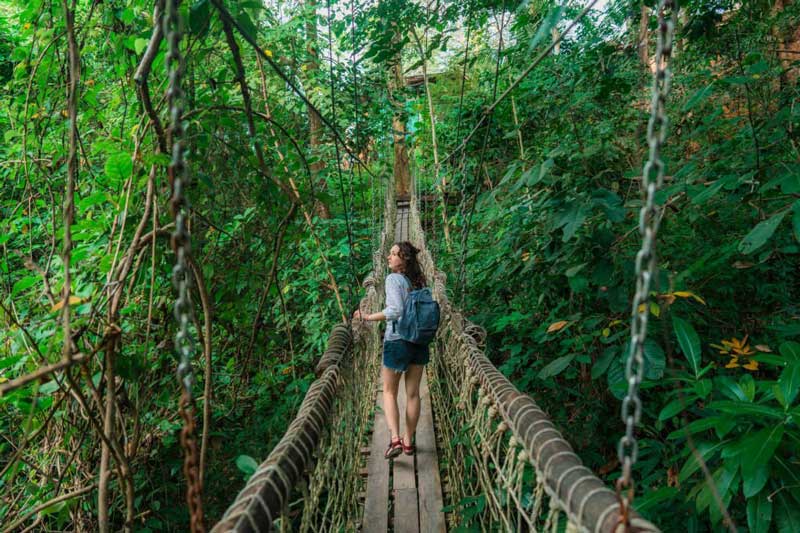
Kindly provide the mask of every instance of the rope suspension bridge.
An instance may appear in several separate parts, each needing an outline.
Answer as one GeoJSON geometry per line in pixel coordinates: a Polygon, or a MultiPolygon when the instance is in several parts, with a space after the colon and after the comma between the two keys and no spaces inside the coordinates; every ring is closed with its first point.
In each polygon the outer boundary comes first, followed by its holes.
{"type": "Polygon", "coordinates": [[[485,530],[534,531],[623,531],[626,525],[634,531],[659,531],[655,526],[632,511],[624,518],[618,494],[587,468],[536,402],[516,388],[491,363],[482,349],[484,330],[467,320],[448,299],[445,275],[436,269],[425,243],[415,196],[409,201],[396,201],[393,188],[387,188],[384,223],[378,248],[373,255],[373,270],[363,283],[367,295],[359,303],[361,310],[382,308],[384,261],[392,242],[408,239],[421,249],[421,263],[443,312],[439,335],[432,348],[431,363],[421,389],[422,415],[417,432],[417,455],[386,462],[381,452],[390,438],[374,393],[379,390],[380,335],[375,325],[336,326],[330,334],[328,347],[316,366],[317,376],[283,439],[259,467],[214,528],[213,532],[288,531],[397,531],[435,532],[459,525],[460,511],[443,512],[443,501],[458,502],[471,495],[482,494],[486,498],[474,515],[485,530]]]}
{"type": "MultiPolygon", "coordinates": [[[[390,185],[384,190],[383,222],[372,257],[372,270],[363,282],[365,296],[357,303],[362,312],[383,308],[386,255],[394,242],[408,240],[420,249],[420,263],[441,309],[441,324],[421,386],[422,411],[414,455],[386,461],[381,453],[390,436],[379,402],[381,395],[379,375],[382,338],[375,324],[345,322],[332,328],[326,349],[316,365],[316,377],[282,439],[261,463],[212,530],[216,532],[294,531],[443,532],[463,524],[466,515],[484,531],[657,532],[658,528],[633,510],[631,469],[636,460],[636,441],[632,432],[642,410],[637,390],[642,377],[642,348],[645,339],[648,307],[644,304],[655,269],[654,241],[659,220],[653,198],[664,176],[659,151],[665,135],[664,99],[669,87],[668,59],[672,32],[671,1],[662,2],[651,119],[648,131],[650,156],[644,171],[646,199],[639,222],[644,245],[636,260],[638,282],[633,307],[633,336],[627,370],[629,389],[623,404],[624,436],[618,447],[622,472],[616,487],[610,487],[589,469],[533,398],[521,392],[493,365],[484,350],[485,330],[468,320],[459,306],[450,301],[447,278],[436,266],[421,223],[415,180],[411,180],[407,198],[390,185]]],[[[193,320],[190,296],[190,237],[187,226],[186,171],[181,83],[182,67],[177,1],[167,0],[162,29],[168,45],[171,164],[169,168],[175,229],[171,240],[177,258],[173,276],[178,295],[175,312],[179,325],[175,342],[180,358],[178,372],[182,390],[180,409],[185,425],[182,434],[192,531],[204,531],[194,423],[192,360],[194,345],[189,327],[193,320]]],[[[446,161],[453,161],[466,150],[469,140],[490,120],[492,111],[551,49],[555,42],[481,114],[480,119],[446,161]]],[[[281,69],[238,25],[218,0],[211,0],[218,9],[230,42],[234,27],[279,74],[281,69]]],[[[350,157],[354,167],[370,172],[350,150],[333,125],[321,112],[318,116],[333,133],[338,157],[340,148],[350,157]]],[[[243,89],[251,137],[254,133],[251,106],[243,89]]],[[[471,218],[472,206],[461,205],[462,218],[471,218]]],[[[298,95],[302,94],[284,74],[285,81],[298,95]]],[[[401,386],[399,401],[402,412],[405,399],[401,386]]],[[[467,283],[462,271],[455,284],[467,283]]],[[[353,241],[348,218],[347,225],[350,247],[353,241]]],[[[592,7],[592,1],[569,28],[592,7]]],[[[468,196],[462,179],[462,202],[468,196]]],[[[293,181],[290,192],[300,201],[293,181]]],[[[70,359],[53,372],[77,361],[70,359]]],[[[480,160],[486,147],[487,129],[480,160]]],[[[304,103],[316,110],[304,96],[304,103]]]]}
{"type": "MultiPolygon", "coordinates": [[[[330,335],[328,347],[316,367],[317,377],[282,440],[262,463],[213,529],[217,532],[290,531],[441,532],[459,525],[467,512],[482,530],[611,532],[622,531],[657,532],[658,528],[633,511],[632,465],[636,460],[636,441],[632,431],[642,412],[637,390],[641,380],[648,308],[644,305],[655,270],[654,242],[659,218],[653,199],[664,178],[660,152],[666,133],[665,99],[670,83],[669,61],[675,12],[671,0],[659,3],[659,34],[648,137],[650,152],[644,171],[646,200],[639,216],[643,245],[636,262],[637,289],[633,304],[634,327],[626,374],[630,386],[622,406],[626,431],[618,447],[623,471],[615,490],[605,485],[582,461],[535,400],[519,391],[491,362],[482,349],[485,332],[449,301],[445,274],[437,270],[421,224],[414,178],[410,179],[411,195],[405,196],[402,184],[386,187],[382,230],[373,257],[372,273],[362,283],[367,293],[358,305],[362,312],[382,308],[384,260],[393,242],[409,240],[420,250],[420,263],[442,311],[442,321],[421,386],[422,411],[414,456],[386,462],[381,451],[390,437],[380,406],[379,365],[382,339],[376,327],[363,324],[337,325],[330,335]],[[470,508],[457,505],[477,495],[470,508]]],[[[481,114],[479,122],[445,161],[461,152],[462,158],[468,142],[500,102],[557,44],[556,40],[481,114]]],[[[570,31],[595,3],[590,2],[564,33],[570,31]]],[[[402,412],[405,400],[402,386],[397,400],[402,412]]],[[[459,272],[459,283],[466,284],[464,272],[459,272]]],[[[465,209],[462,178],[462,214],[465,209]]],[[[485,135],[481,158],[487,145],[485,135]]],[[[462,241],[470,228],[464,227],[462,241]]]]}

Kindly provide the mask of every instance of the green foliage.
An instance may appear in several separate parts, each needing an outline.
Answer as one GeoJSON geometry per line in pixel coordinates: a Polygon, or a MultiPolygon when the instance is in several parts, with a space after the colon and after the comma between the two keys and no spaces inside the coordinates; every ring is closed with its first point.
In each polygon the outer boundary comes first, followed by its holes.
{"type": "MultiPolygon", "coordinates": [[[[196,285],[192,292],[197,321],[191,329],[196,339],[210,338],[210,397],[205,395],[203,342],[194,353],[195,395],[199,412],[209,401],[210,419],[205,481],[207,522],[213,524],[256,463],[264,459],[286,429],[314,377],[313,368],[333,325],[342,319],[322,256],[326,256],[349,316],[367,269],[378,222],[370,206],[383,206],[379,181],[340,158],[344,169],[338,173],[335,146],[326,132],[315,154],[308,149],[308,110],[277,76],[259,70],[254,51],[237,35],[254,109],[271,120],[255,117],[255,139],[250,138],[241,92],[217,12],[207,0],[183,4],[187,33],[182,48],[187,57],[184,80],[188,173],[192,256],[208,292],[209,308],[204,310],[196,285]],[[293,179],[303,203],[287,218],[291,199],[280,187],[293,179]],[[256,142],[266,155],[263,168],[254,153],[256,142]],[[302,213],[305,209],[313,220],[315,236],[302,213]],[[203,324],[206,310],[213,323],[208,331],[203,324]],[[330,218],[315,217],[325,205],[330,218]]],[[[145,109],[140,85],[134,78],[154,27],[152,2],[98,3],[80,0],[75,14],[81,58],[77,126],[80,137],[71,248],[71,329],[75,351],[87,354],[87,364],[74,366],[71,375],[88,405],[80,406],[61,371],[0,397],[0,494],[0,523],[4,524],[67,490],[88,485],[98,474],[102,442],[88,416],[103,422],[108,388],[115,390],[115,439],[125,452],[134,498],[128,505],[114,456],[109,496],[110,530],[121,529],[129,509],[136,517],[137,531],[186,530],[188,517],[183,506],[182,456],[175,371],[171,233],[169,155],[160,153],[158,131],[145,109]],[[113,382],[104,371],[113,360],[113,382]],[[152,176],[153,199],[147,199],[152,176]]],[[[0,2],[0,136],[0,384],[60,359],[63,345],[62,306],[64,229],[62,213],[66,187],[69,121],[66,109],[67,45],[62,3],[0,2]]],[[[322,37],[327,23],[302,9],[283,10],[284,24],[259,2],[240,2],[230,7],[237,21],[259,41],[342,133],[352,151],[376,159],[374,133],[386,131],[381,91],[373,85],[383,74],[374,64],[360,68],[357,89],[350,68],[335,68],[333,84],[338,92],[335,114],[330,99],[328,69],[308,70],[307,23],[317,24],[322,37]]],[[[44,509],[37,528],[70,530],[70,521],[91,528],[99,511],[97,491],[44,509]]],[[[160,43],[148,80],[150,99],[161,127],[167,128],[171,116],[164,104],[166,43],[160,43]]],[[[335,51],[355,48],[346,32],[335,51]]],[[[383,173],[383,163],[372,163],[370,172],[383,173]]],[[[315,46],[327,57],[323,39],[315,46]]]]}
{"type": "MultiPolygon", "coordinates": [[[[488,347],[499,367],[549,412],[590,467],[614,481],[620,398],[624,397],[635,254],[651,73],[636,56],[640,3],[615,1],[587,17],[499,106],[460,156],[433,166],[432,125],[436,125],[439,158],[459,144],[490,102],[581,8],[547,1],[439,3],[436,10],[403,0],[352,6],[333,2],[334,21],[310,3],[273,7],[257,2],[227,2],[236,21],[342,133],[350,150],[369,160],[376,178],[352,167],[324,130],[312,151],[309,110],[237,35],[255,116],[252,139],[233,60],[215,8],[208,0],[183,4],[187,30],[186,107],[193,256],[208,293],[211,329],[206,332],[197,289],[195,334],[210,337],[211,398],[204,397],[204,360],[197,353],[195,395],[211,407],[206,478],[210,522],[228,505],[231,492],[279,440],[313,379],[313,366],[332,324],[341,320],[323,254],[350,313],[374,245],[390,156],[392,115],[408,115],[408,143],[423,187],[446,186],[459,207],[435,202],[424,215],[438,263],[458,279],[461,229],[466,229],[466,306],[489,333],[488,347]],[[386,70],[400,59],[408,74],[427,64],[435,116],[428,116],[425,91],[412,87],[386,92],[386,70]],[[288,219],[288,178],[292,178],[304,203],[288,219]],[[452,242],[443,242],[441,205],[447,205],[452,242]],[[462,79],[466,25],[471,33],[466,76],[462,79]],[[328,28],[333,36],[333,66],[327,64],[328,28]],[[498,54],[499,19],[509,19],[498,54]],[[313,233],[301,211],[313,218],[313,233]]],[[[56,490],[96,477],[102,443],[87,415],[103,421],[107,391],[115,391],[115,432],[130,467],[134,501],[126,504],[121,479],[111,482],[110,527],[120,528],[130,505],[142,531],[184,530],[188,520],[179,505],[182,458],[174,370],[169,197],[168,161],[134,75],[153,31],[152,2],[76,2],[81,62],[77,124],[80,135],[72,243],[71,299],[64,303],[63,219],[68,147],[65,16],[62,3],[0,2],[0,181],[0,381],[11,380],[59,359],[64,344],[63,305],[69,306],[75,350],[92,355],[71,373],[78,385],[71,394],[62,374],[36,381],[0,398],[0,491],[15,495],[0,505],[0,523],[53,498],[56,490]],[[89,407],[76,403],[75,391],[83,393],[89,407]]],[[[675,48],[673,89],[668,101],[667,178],[657,200],[663,211],[658,243],[660,274],[652,291],[645,359],[636,506],[665,530],[705,531],[722,529],[723,510],[752,531],[800,530],[797,458],[800,370],[797,317],[800,220],[796,62],[776,54],[774,45],[795,35],[800,3],[777,10],[768,2],[687,1],[675,48]]],[[[41,527],[67,529],[69,520],[95,520],[98,499],[96,493],[45,508],[41,527]]],[[[166,45],[160,44],[147,81],[161,127],[170,121],[164,102],[166,45]]],[[[452,505],[467,529],[486,505],[476,494],[452,505]]]]}
{"type": "MultiPolygon", "coordinates": [[[[758,3],[739,10],[725,3],[688,2],[686,22],[679,30],[673,87],[667,104],[671,125],[666,144],[667,179],[657,199],[664,212],[658,239],[659,275],[651,295],[642,395],[644,403],[637,470],[637,508],[666,530],[719,530],[725,510],[737,524],[759,531],[790,529],[798,501],[792,464],[796,463],[798,376],[794,353],[800,331],[796,324],[800,259],[797,148],[797,84],[785,76],[787,65],[762,40],[795,27],[797,6],[778,12],[758,3]]],[[[466,212],[476,190],[474,216],[449,206],[454,253],[448,256],[441,232],[435,241],[455,280],[460,269],[459,229],[471,225],[466,253],[466,300],[473,320],[487,327],[489,351],[500,369],[544,406],[592,469],[617,477],[616,444],[623,430],[617,414],[628,385],[624,373],[628,351],[630,300],[634,289],[633,262],[639,247],[640,176],[645,158],[650,76],[635,54],[639,7],[610,3],[603,22],[587,22],[523,81],[517,90],[496,109],[486,132],[485,167],[477,178],[484,131],[467,147],[464,168],[453,158],[442,172],[457,191],[464,182],[466,212]],[[628,34],[611,28],[627,19],[628,34]]],[[[440,146],[454,147],[479,118],[475,110],[489,100],[497,58],[478,21],[463,106],[457,105],[462,65],[453,62],[432,89],[441,102],[436,119],[440,146]]],[[[548,44],[534,25],[554,16],[545,3],[517,11],[508,47],[500,58],[500,89],[520,72],[537,50],[548,44]]],[[[424,154],[430,153],[428,121],[415,137],[424,154]]],[[[429,156],[417,163],[432,168],[429,156]]],[[[428,215],[438,222],[441,212],[428,215]]]]}

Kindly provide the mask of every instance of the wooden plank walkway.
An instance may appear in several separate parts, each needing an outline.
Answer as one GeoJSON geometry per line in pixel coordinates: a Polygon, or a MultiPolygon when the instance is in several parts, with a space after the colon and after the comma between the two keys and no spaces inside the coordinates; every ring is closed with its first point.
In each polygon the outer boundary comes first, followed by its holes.
{"type": "Polygon", "coordinates": [[[395,242],[407,241],[409,236],[409,209],[410,203],[407,201],[398,201],[397,205],[395,231],[395,242]]]}
{"type": "MultiPolygon", "coordinates": [[[[390,434],[382,408],[382,384],[378,380],[372,438],[367,461],[367,475],[365,506],[361,530],[365,533],[383,533],[391,530],[397,533],[445,533],[446,527],[443,499],[437,454],[432,409],[426,371],[420,385],[421,412],[416,431],[416,453],[412,456],[401,455],[391,461],[384,459],[384,452],[390,440],[390,434]]],[[[395,228],[395,242],[408,240],[409,216],[407,201],[398,201],[395,228]]],[[[398,401],[401,436],[405,430],[405,408],[406,404],[405,381],[404,376],[398,387],[398,401]]]]}
{"type": "MultiPolygon", "coordinates": [[[[368,474],[364,515],[362,522],[362,533],[383,533],[391,530],[397,533],[442,533],[446,531],[443,501],[427,376],[423,374],[420,390],[421,402],[421,413],[416,433],[416,454],[412,456],[401,455],[389,462],[382,456],[389,441],[389,433],[382,407],[382,390],[377,391],[373,433],[367,465],[368,474]]],[[[400,430],[402,435],[405,429],[405,382],[402,378],[398,392],[398,406],[400,410],[400,430]]]]}

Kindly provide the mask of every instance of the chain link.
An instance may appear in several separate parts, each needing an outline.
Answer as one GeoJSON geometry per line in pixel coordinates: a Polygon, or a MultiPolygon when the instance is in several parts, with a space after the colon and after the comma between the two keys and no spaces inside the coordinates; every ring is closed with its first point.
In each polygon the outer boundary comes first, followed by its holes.
{"type": "Polygon", "coordinates": [[[187,223],[188,201],[184,194],[184,189],[188,184],[188,176],[184,154],[182,115],[183,93],[181,86],[181,78],[183,71],[183,61],[180,51],[180,43],[182,36],[181,19],[179,11],[180,0],[166,0],[166,8],[163,22],[168,48],[166,59],[168,74],[167,96],[170,116],[169,136],[172,143],[172,158],[168,170],[168,174],[172,190],[170,208],[175,221],[175,229],[171,236],[171,245],[177,257],[172,272],[172,280],[178,294],[174,307],[174,314],[179,326],[175,338],[175,348],[179,355],[177,375],[182,388],[179,409],[183,424],[180,439],[184,454],[184,473],[187,480],[187,503],[189,508],[191,532],[195,533],[204,532],[202,502],[202,481],[199,474],[199,459],[195,432],[194,399],[191,392],[194,382],[192,360],[196,346],[190,328],[194,318],[190,290],[189,258],[191,253],[190,238],[187,223]]]}
{"type": "Polygon", "coordinates": [[[649,297],[651,284],[657,275],[655,244],[660,218],[658,208],[655,203],[655,194],[663,184],[664,166],[660,152],[666,137],[668,124],[665,105],[671,82],[671,72],[668,65],[672,50],[677,5],[674,0],[660,0],[658,8],[658,36],[655,60],[655,69],[652,90],[651,112],[647,132],[647,139],[649,147],[649,157],[643,169],[642,184],[645,194],[645,203],[639,214],[639,231],[642,237],[642,245],[635,262],[636,282],[636,292],[633,300],[630,350],[626,364],[625,374],[628,385],[627,393],[622,403],[622,420],[625,425],[625,433],[618,443],[618,454],[622,469],[622,474],[617,483],[617,490],[621,503],[621,516],[627,525],[633,494],[632,468],[638,458],[638,442],[634,434],[635,425],[641,420],[642,402],[638,395],[638,389],[644,374],[644,344],[646,337],[649,312],[649,297]]]}

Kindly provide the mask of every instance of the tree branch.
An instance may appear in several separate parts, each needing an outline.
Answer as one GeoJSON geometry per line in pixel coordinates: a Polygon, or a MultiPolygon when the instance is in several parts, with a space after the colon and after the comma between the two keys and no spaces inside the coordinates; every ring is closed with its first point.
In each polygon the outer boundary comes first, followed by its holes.
{"type": "Polygon", "coordinates": [[[6,526],[6,528],[2,530],[2,533],[8,533],[14,530],[32,516],[49,507],[58,503],[82,496],[94,490],[97,486],[96,483],[49,500],[35,507],[18,518],[6,526]]]}

